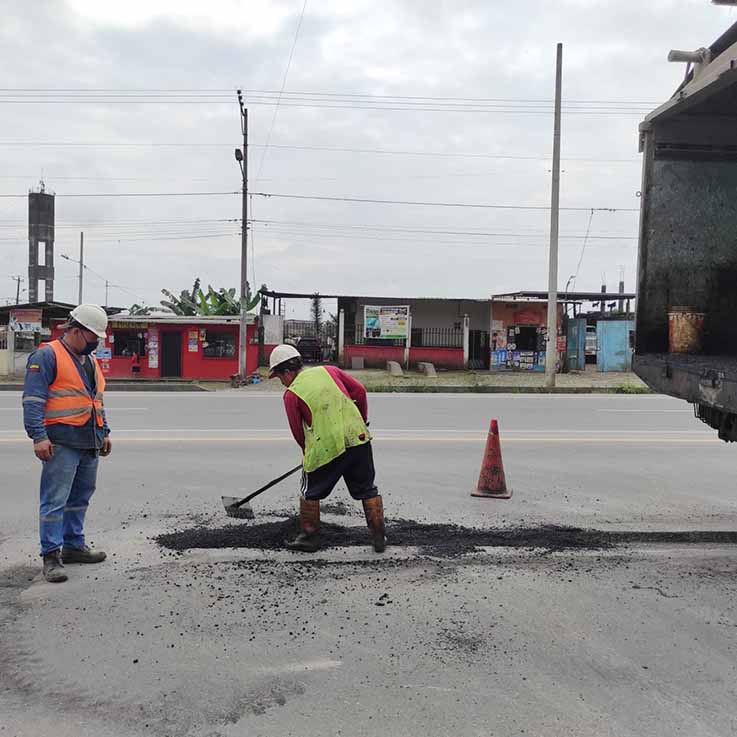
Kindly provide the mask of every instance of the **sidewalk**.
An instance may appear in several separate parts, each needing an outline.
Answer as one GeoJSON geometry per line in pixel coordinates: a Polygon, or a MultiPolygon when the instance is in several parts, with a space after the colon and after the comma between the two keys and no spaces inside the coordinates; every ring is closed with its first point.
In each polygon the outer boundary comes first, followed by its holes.
{"type": "Polygon", "coordinates": [[[556,386],[554,390],[545,389],[545,374],[531,372],[439,371],[437,378],[429,379],[417,372],[405,372],[405,377],[391,377],[385,370],[348,371],[373,392],[436,392],[501,393],[505,392],[536,393],[552,392],[559,393],[650,393],[648,388],[633,372],[615,373],[601,373],[591,370],[556,375],[556,386]]]}
{"type": "MultiPolygon", "coordinates": [[[[446,393],[651,393],[648,388],[633,372],[617,373],[599,373],[593,368],[583,372],[574,372],[556,375],[556,388],[552,390],[544,388],[545,378],[543,374],[530,372],[438,371],[437,378],[430,379],[415,371],[405,372],[405,377],[391,377],[387,371],[380,369],[370,369],[348,372],[364,384],[369,392],[446,393]]],[[[155,391],[178,392],[217,391],[231,388],[228,382],[201,382],[109,380],[108,391],[155,391]]],[[[236,391],[250,392],[281,392],[282,388],[277,380],[268,380],[266,369],[262,369],[262,383],[246,386],[236,391]]],[[[23,389],[21,379],[0,377],[0,391],[18,391],[23,389]]]]}

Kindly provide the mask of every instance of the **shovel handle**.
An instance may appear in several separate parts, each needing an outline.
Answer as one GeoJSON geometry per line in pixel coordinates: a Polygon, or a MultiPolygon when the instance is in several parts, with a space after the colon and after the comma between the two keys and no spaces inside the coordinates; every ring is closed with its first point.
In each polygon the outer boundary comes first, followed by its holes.
{"type": "Polygon", "coordinates": [[[287,478],[303,468],[301,462],[300,464],[282,475],[274,479],[254,492],[232,505],[232,508],[236,509],[239,508],[257,496],[266,491],[287,478]]]}

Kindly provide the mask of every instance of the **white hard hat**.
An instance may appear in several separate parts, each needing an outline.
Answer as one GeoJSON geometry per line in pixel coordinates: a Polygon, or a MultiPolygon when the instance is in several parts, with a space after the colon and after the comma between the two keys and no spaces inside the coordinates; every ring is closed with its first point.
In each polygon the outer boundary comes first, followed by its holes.
{"type": "Polygon", "coordinates": [[[82,304],[72,310],[70,314],[70,318],[88,330],[94,333],[101,339],[105,338],[108,325],[108,318],[106,313],[100,306],[92,304],[82,304]]]}
{"type": "Polygon", "coordinates": [[[282,364],[294,358],[301,358],[301,355],[295,346],[283,344],[274,348],[270,356],[270,377],[274,377],[275,369],[282,364]]]}

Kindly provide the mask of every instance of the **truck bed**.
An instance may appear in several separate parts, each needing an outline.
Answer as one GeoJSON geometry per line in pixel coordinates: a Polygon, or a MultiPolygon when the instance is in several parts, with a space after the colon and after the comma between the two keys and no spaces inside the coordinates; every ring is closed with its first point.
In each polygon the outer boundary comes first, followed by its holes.
{"type": "Polygon", "coordinates": [[[683,399],[692,403],[705,403],[731,412],[737,404],[737,356],[729,355],[694,355],[663,353],[650,353],[635,356],[633,366],[635,371],[650,387],[659,392],[683,399]]]}

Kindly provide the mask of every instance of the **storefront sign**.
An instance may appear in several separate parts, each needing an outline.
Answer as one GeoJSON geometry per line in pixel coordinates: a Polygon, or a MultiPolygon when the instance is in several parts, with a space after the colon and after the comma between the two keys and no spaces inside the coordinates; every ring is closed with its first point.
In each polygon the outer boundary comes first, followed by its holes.
{"type": "Polygon", "coordinates": [[[159,365],[159,333],[158,328],[150,327],[148,334],[147,348],[148,354],[148,366],[153,369],[157,369],[159,365]]]}
{"type": "Polygon", "coordinates": [[[364,337],[379,339],[408,339],[410,310],[409,306],[374,306],[364,305],[364,337]]]}
{"type": "Polygon", "coordinates": [[[16,332],[29,332],[27,333],[41,332],[42,328],[42,309],[16,309],[10,311],[9,318],[9,326],[11,331],[16,332]]]}
{"type": "Polygon", "coordinates": [[[515,325],[535,325],[544,324],[546,319],[546,315],[543,308],[538,308],[528,307],[515,312],[513,321],[515,325]]]}
{"type": "Polygon", "coordinates": [[[110,328],[131,329],[135,329],[146,330],[148,326],[146,324],[139,322],[120,320],[110,320],[110,328]]]}
{"type": "Polygon", "coordinates": [[[198,343],[199,331],[197,330],[190,330],[188,333],[188,352],[193,353],[197,353],[199,347],[198,343]]]}
{"type": "Polygon", "coordinates": [[[95,353],[98,360],[103,361],[108,361],[112,359],[112,348],[98,348],[95,353]]]}

